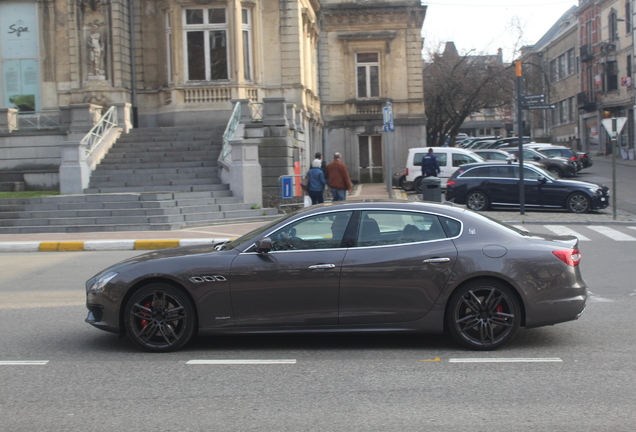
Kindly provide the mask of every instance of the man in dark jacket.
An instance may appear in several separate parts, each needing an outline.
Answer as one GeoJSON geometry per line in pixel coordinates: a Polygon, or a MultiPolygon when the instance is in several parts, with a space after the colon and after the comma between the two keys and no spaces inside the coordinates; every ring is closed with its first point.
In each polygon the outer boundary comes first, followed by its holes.
{"type": "Polygon", "coordinates": [[[441,171],[436,155],[433,153],[433,149],[429,147],[428,153],[423,157],[422,162],[422,171],[423,177],[437,176],[441,171]]]}
{"type": "Polygon", "coordinates": [[[347,191],[352,192],[353,188],[346,165],[342,162],[340,153],[336,152],[334,155],[334,160],[326,166],[325,176],[327,177],[328,183],[332,193],[333,201],[342,201],[346,200],[346,195],[347,191]]]}

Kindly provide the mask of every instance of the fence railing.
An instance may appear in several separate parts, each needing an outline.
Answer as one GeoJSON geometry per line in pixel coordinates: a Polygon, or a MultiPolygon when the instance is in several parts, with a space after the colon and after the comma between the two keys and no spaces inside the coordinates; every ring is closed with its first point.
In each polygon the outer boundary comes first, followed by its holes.
{"type": "Polygon", "coordinates": [[[82,144],[86,144],[87,154],[88,157],[98,146],[111,129],[118,126],[117,109],[116,105],[111,107],[100,119],[80,142],[82,144]]]}
{"type": "Polygon", "coordinates": [[[29,112],[22,113],[18,113],[17,118],[17,130],[31,130],[54,129],[59,129],[61,126],[61,121],[59,111],[53,111],[29,112]]]}
{"type": "Polygon", "coordinates": [[[233,139],[236,131],[240,122],[241,116],[241,103],[236,103],[233,111],[223,135],[223,146],[221,154],[221,160],[227,164],[231,164],[231,149],[232,151],[231,145],[229,141],[233,139]]]}

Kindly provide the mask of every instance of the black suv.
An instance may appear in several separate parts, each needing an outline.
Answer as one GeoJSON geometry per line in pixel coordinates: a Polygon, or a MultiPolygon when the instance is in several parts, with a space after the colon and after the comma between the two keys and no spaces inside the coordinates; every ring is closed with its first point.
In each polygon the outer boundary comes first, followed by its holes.
{"type": "MultiPolygon", "coordinates": [[[[544,166],[551,173],[558,177],[570,177],[575,176],[578,170],[577,164],[575,161],[569,160],[563,157],[551,157],[537,150],[526,148],[523,153],[524,161],[535,162],[544,166]]],[[[518,148],[501,148],[518,158],[519,154],[518,148]]]]}
{"type": "MultiPolygon", "coordinates": [[[[465,204],[469,209],[477,211],[488,210],[491,206],[510,207],[519,206],[519,164],[511,164],[503,162],[488,162],[462,165],[447,181],[446,201],[453,201],[458,204],[465,204]]],[[[578,213],[585,213],[595,209],[605,209],[609,204],[610,193],[607,187],[589,182],[572,180],[566,180],[555,177],[541,167],[532,163],[524,164],[524,186],[525,206],[550,209],[566,209],[571,212],[578,213]]]]}

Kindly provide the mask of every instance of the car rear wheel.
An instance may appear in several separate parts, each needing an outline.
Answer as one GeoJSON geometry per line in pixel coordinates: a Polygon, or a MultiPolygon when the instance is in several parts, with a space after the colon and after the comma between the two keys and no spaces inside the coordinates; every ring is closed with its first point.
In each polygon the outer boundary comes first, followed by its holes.
{"type": "Polygon", "coordinates": [[[550,167],[548,170],[549,172],[553,174],[559,178],[561,178],[563,177],[563,173],[561,169],[554,167],[550,167]]]}
{"type": "Polygon", "coordinates": [[[575,213],[586,213],[590,211],[591,204],[589,197],[582,193],[578,192],[569,196],[566,202],[566,206],[569,211],[575,213]]]}
{"type": "Polygon", "coordinates": [[[423,186],[422,177],[420,177],[415,180],[413,185],[414,189],[417,193],[422,194],[423,192],[423,186]]]}
{"type": "Polygon", "coordinates": [[[457,342],[465,347],[475,350],[494,350],[511,341],[514,337],[521,323],[521,310],[519,302],[510,288],[497,281],[476,281],[459,288],[450,298],[446,316],[448,328],[457,342]]]}
{"type": "Polygon", "coordinates": [[[476,211],[481,211],[489,209],[489,201],[487,197],[483,192],[479,191],[473,191],[468,194],[466,198],[466,206],[470,209],[476,211]]]}
{"type": "Polygon", "coordinates": [[[190,300],[181,290],[169,284],[153,283],[142,288],[131,296],[126,306],[124,318],[127,333],[132,342],[143,349],[155,352],[166,352],[178,350],[188,342],[194,333],[195,323],[195,316],[194,309],[190,300]]]}

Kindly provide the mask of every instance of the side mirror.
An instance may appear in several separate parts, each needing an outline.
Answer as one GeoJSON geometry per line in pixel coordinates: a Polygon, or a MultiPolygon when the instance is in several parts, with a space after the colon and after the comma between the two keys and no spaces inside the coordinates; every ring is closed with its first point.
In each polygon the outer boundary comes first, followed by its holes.
{"type": "Polygon", "coordinates": [[[540,161],[542,159],[538,156],[534,156],[534,160],[536,161],[540,161]]]}
{"type": "Polygon", "coordinates": [[[539,176],[538,179],[539,182],[542,183],[546,183],[547,181],[547,179],[543,176],[539,176]]]}
{"type": "Polygon", "coordinates": [[[267,253],[271,251],[271,245],[272,243],[270,238],[268,237],[264,237],[256,242],[255,245],[255,251],[258,253],[267,253]]]}

